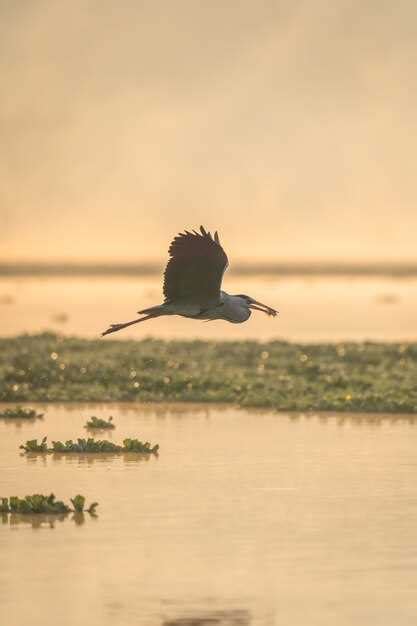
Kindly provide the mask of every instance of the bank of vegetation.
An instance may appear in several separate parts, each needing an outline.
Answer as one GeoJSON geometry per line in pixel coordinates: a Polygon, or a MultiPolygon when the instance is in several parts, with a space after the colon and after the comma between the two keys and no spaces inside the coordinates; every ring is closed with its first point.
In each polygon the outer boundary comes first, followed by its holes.
{"type": "Polygon", "coordinates": [[[123,401],[158,402],[164,401],[227,402],[249,407],[268,407],[279,410],[325,410],[350,411],[417,412],[417,343],[366,343],[302,344],[273,341],[262,343],[251,341],[233,342],[169,341],[146,339],[139,341],[67,338],[47,333],[36,335],[0,339],[0,402],[123,401]]]}

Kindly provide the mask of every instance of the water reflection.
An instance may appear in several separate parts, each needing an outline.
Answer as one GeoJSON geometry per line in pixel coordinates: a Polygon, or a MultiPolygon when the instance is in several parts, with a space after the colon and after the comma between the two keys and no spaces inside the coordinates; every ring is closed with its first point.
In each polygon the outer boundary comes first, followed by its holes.
{"type": "Polygon", "coordinates": [[[199,611],[199,615],[195,615],[170,619],[165,620],[162,622],[162,626],[248,626],[251,622],[251,616],[249,612],[245,610],[217,610],[207,612],[199,611]]]}
{"type": "MultiPolygon", "coordinates": [[[[413,425],[417,423],[417,414],[377,413],[357,413],[299,412],[290,412],[285,415],[291,422],[304,421],[309,421],[314,420],[326,425],[331,422],[336,423],[340,426],[348,424],[356,426],[366,425],[369,426],[379,426],[388,423],[393,425],[403,423],[413,425]]],[[[277,416],[282,414],[277,412],[277,416]]]]}
{"type": "Polygon", "coordinates": [[[208,417],[213,413],[218,413],[230,409],[230,405],[213,403],[208,404],[194,403],[183,403],[167,403],[155,404],[157,403],[141,404],[128,403],[116,405],[118,409],[122,414],[134,411],[139,416],[150,416],[160,418],[179,418],[192,415],[208,417]]]}
{"type": "MultiPolygon", "coordinates": [[[[406,423],[412,425],[417,424],[417,414],[403,413],[377,413],[310,411],[282,411],[259,407],[239,407],[228,404],[214,403],[206,404],[189,402],[163,403],[116,402],[107,404],[85,403],[54,403],[53,407],[54,427],[63,424],[55,418],[64,414],[71,417],[71,423],[78,428],[83,425],[86,418],[85,414],[92,411],[105,420],[109,414],[115,413],[119,415],[117,430],[123,434],[123,428],[127,423],[119,417],[129,418],[129,426],[133,426],[132,418],[182,419],[192,417],[209,419],[218,415],[237,411],[242,415],[242,419],[248,416],[259,416],[259,418],[273,414],[278,419],[285,419],[291,422],[314,421],[324,424],[335,422],[341,426],[349,423],[358,426],[364,424],[377,426],[386,423],[395,424],[406,423]]],[[[19,429],[25,425],[34,426],[37,422],[36,418],[32,419],[7,418],[0,420],[0,424],[12,424],[19,429]]],[[[104,429],[99,431],[86,429],[89,436],[113,440],[114,430],[104,429]]],[[[50,405],[31,403],[30,406],[44,412],[52,410],[50,405]]],[[[127,457],[127,461],[133,460],[137,457],[127,457]]],[[[0,409],[7,405],[0,402],[0,409]]],[[[68,434],[67,438],[73,435],[73,431],[68,434]]],[[[140,429],[145,428],[143,422],[140,429]]],[[[42,425],[46,424],[43,418],[42,425]]],[[[137,436],[133,433],[129,436],[137,436]]]]}
{"type": "Polygon", "coordinates": [[[4,417],[0,415],[0,421],[2,424],[11,425],[20,430],[22,427],[27,425],[32,426],[36,423],[41,419],[43,419],[43,416],[41,417],[26,418],[4,417]]]}
{"type": "MultiPolygon", "coordinates": [[[[270,408],[254,407],[234,407],[244,414],[261,416],[273,414],[280,419],[285,418],[293,422],[304,420],[316,420],[324,424],[335,420],[340,426],[347,423],[377,425],[387,422],[391,424],[402,423],[417,424],[417,414],[397,413],[371,413],[349,412],[302,411],[304,412],[274,410],[270,408]]],[[[230,412],[233,408],[230,404],[168,403],[155,404],[127,403],[118,403],[110,405],[123,415],[134,414],[141,417],[174,418],[179,418],[192,416],[209,418],[213,415],[230,412]]]]}
{"type": "Polygon", "coordinates": [[[90,513],[86,514],[82,512],[72,512],[74,513],[50,514],[44,514],[38,513],[30,514],[2,513],[0,518],[2,525],[14,528],[21,526],[26,526],[30,525],[33,529],[46,528],[54,529],[56,525],[68,520],[78,526],[84,525],[87,517],[93,519],[97,519],[98,517],[96,513],[90,513]]]}
{"type": "Polygon", "coordinates": [[[149,462],[151,458],[159,458],[159,454],[142,454],[133,452],[121,453],[114,452],[96,453],[87,452],[83,453],[74,452],[64,453],[52,453],[31,452],[27,453],[23,453],[19,456],[25,457],[28,463],[41,463],[46,466],[50,459],[52,463],[68,463],[86,464],[90,466],[96,463],[105,463],[116,460],[122,460],[125,464],[136,463],[149,462]]]}
{"type": "Polygon", "coordinates": [[[125,463],[136,463],[149,462],[151,456],[158,458],[159,454],[143,454],[131,452],[129,453],[75,453],[52,453],[50,456],[53,462],[60,462],[62,461],[71,463],[74,462],[81,464],[93,465],[95,463],[104,463],[109,461],[118,459],[123,461],[125,463]]]}
{"type": "Polygon", "coordinates": [[[107,438],[111,440],[113,439],[114,429],[105,428],[91,427],[87,427],[86,425],[85,429],[89,437],[93,437],[94,438],[96,436],[101,438],[105,436],[107,436],[107,438]]]}

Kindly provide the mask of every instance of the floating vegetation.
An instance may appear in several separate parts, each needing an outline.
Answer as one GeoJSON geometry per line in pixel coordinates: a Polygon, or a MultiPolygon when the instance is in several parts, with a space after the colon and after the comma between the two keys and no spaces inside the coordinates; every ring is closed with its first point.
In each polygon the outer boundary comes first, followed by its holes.
{"type": "Polygon", "coordinates": [[[115,427],[114,423],[112,422],[113,418],[111,415],[107,420],[95,416],[91,416],[89,420],[85,423],[85,428],[90,429],[97,429],[101,430],[104,429],[114,429],[115,427]]]}
{"type": "Polygon", "coordinates": [[[0,498],[0,513],[12,513],[29,515],[34,514],[55,514],[60,515],[72,512],[77,513],[81,513],[86,512],[91,514],[95,514],[95,510],[99,503],[94,502],[87,508],[85,508],[85,497],[81,495],[76,495],[71,501],[73,508],[67,504],[60,500],[56,500],[55,496],[52,492],[49,496],[38,494],[28,495],[23,498],[15,496],[0,498]]]}
{"type": "Polygon", "coordinates": [[[91,514],[95,514],[95,510],[99,503],[93,502],[86,510],[85,505],[86,500],[84,496],[79,494],[72,498],[70,500],[73,506],[74,513],[82,513],[86,511],[91,514]]]}
{"type": "Polygon", "coordinates": [[[0,418],[13,419],[26,419],[30,420],[35,419],[39,419],[43,418],[44,413],[38,413],[35,409],[25,408],[19,406],[15,406],[17,407],[6,409],[0,412],[0,418]]]}
{"type": "Polygon", "coordinates": [[[258,342],[254,341],[226,342],[210,341],[116,340],[88,340],[46,333],[0,339],[0,401],[15,402],[61,402],[65,401],[90,402],[132,401],[149,402],[227,402],[246,407],[269,407],[274,409],[299,411],[314,410],[417,413],[417,342],[395,343],[347,342],[312,344],[289,343],[282,341],[258,342]]]}
{"type": "Polygon", "coordinates": [[[26,441],[26,444],[19,447],[28,453],[45,453],[49,452],[47,444],[47,437],[44,437],[39,444],[37,439],[30,440],[26,441]]]}
{"type": "Polygon", "coordinates": [[[23,444],[19,447],[26,453],[122,453],[158,454],[159,444],[153,445],[149,441],[143,442],[137,439],[125,438],[122,446],[106,440],[96,440],[92,438],[78,438],[76,441],[68,440],[64,442],[58,441],[52,441],[52,447],[48,447],[47,442],[47,437],[45,437],[38,443],[37,439],[27,441],[26,444],[23,444]]]}

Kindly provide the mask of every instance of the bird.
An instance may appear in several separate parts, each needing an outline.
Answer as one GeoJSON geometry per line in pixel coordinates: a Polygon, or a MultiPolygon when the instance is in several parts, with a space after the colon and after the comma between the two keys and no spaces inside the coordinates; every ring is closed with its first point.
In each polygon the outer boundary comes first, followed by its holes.
{"type": "Polygon", "coordinates": [[[221,244],[217,230],[213,236],[202,225],[199,232],[186,230],[178,234],[171,243],[168,251],[169,259],[165,269],[163,287],[164,303],[138,311],[141,317],[127,322],[111,324],[101,335],[104,336],[121,330],[132,325],[162,316],[175,315],[198,320],[223,320],[236,324],[242,323],[248,320],[253,309],[274,317],[278,314],[277,310],[260,302],[245,294],[230,295],[221,289],[223,276],[228,266],[228,258],[221,244]]]}

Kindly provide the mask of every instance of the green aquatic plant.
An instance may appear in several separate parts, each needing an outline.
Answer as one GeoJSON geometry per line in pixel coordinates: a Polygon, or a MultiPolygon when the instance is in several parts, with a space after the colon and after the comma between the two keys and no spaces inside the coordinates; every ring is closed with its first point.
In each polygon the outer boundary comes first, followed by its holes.
{"type": "Polygon", "coordinates": [[[114,429],[115,427],[113,421],[113,417],[111,416],[106,420],[92,415],[85,425],[85,428],[90,429],[114,429]]]}
{"type": "Polygon", "coordinates": [[[0,513],[33,514],[56,514],[58,515],[70,513],[70,512],[79,513],[87,512],[94,515],[98,503],[94,502],[86,510],[85,505],[85,497],[81,495],[75,496],[71,501],[73,509],[67,504],[60,500],[55,500],[55,496],[52,492],[49,496],[38,494],[28,495],[23,498],[15,496],[0,498],[0,513]]]}
{"type": "Polygon", "coordinates": [[[153,446],[150,442],[147,441],[144,443],[136,439],[127,438],[123,440],[123,451],[150,454],[156,454],[159,449],[159,445],[157,444],[153,446]]]}
{"type": "Polygon", "coordinates": [[[92,438],[84,439],[86,438],[78,438],[76,441],[68,440],[64,442],[60,441],[52,441],[52,448],[48,451],[63,453],[85,453],[90,452],[95,453],[118,452],[120,451],[120,446],[110,441],[104,440],[96,440],[92,438]]]}
{"type": "Polygon", "coordinates": [[[37,439],[35,439],[26,441],[26,444],[22,444],[19,449],[23,449],[26,452],[44,453],[48,452],[47,437],[45,436],[39,444],[37,439]]]}
{"type": "Polygon", "coordinates": [[[45,333],[0,339],[0,402],[114,402],[118,401],[153,402],[188,402],[231,403],[245,407],[266,407],[276,410],[304,411],[309,410],[417,413],[417,343],[349,342],[306,344],[281,341],[167,341],[151,339],[133,340],[91,340],[45,333]]]}
{"type": "Polygon", "coordinates": [[[98,503],[94,502],[85,510],[85,497],[79,494],[72,498],[70,500],[74,508],[74,513],[82,513],[85,511],[91,514],[95,514],[95,509],[98,505],[98,503]]]}
{"type": "Polygon", "coordinates": [[[142,442],[137,439],[130,439],[128,438],[123,441],[123,445],[119,445],[107,440],[96,440],[92,438],[78,438],[75,442],[74,440],[60,441],[52,441],[52,447],[48,447],[47,442],[47,437],[44,437],[40,443],[36,440],[30,440],[20,446],[26,453],[122,453],[131,452],[145,454],[157,454],[159,448],[158,444],[152,446],[150,442],[142,442]]]}
{"type": "Polygon", "coordinates": [[[39,419],[43,418],[44,414],[43,413],[39,413],[34,409],[26,408],[19,406],[11,408],[0,411],[0,418],[15,419],[17,418],[22,419],[39,419]]]}
{"type": "Polygon", "coordinates": [[[0,513],[8,513],[9,511],[9,509],[8,498],[2,497],[0,500],[0,513]]]}

